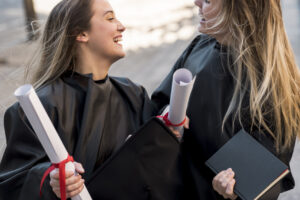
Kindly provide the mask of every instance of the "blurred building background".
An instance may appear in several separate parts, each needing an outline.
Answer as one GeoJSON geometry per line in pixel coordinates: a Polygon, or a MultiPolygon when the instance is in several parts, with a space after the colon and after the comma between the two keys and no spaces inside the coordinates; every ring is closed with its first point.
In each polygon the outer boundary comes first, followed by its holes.
{"type": "MultiPolygon", "coordinates": [[[[124,33],[123,44],[127,52],[127,57],[114,64],[110,72],[111,75],[126,76],[138,83],[144,85],[150,95],[159,84],[168,72],[182,52],[197,33],[196,28],[198,22],[197,15],[197,10],[193,4],[193,0],[110,0],[119,20],[128,28],[124,33]]],[[[0,160],[6,147],[3,125],[3,116],[6,109],[8,107],[16,101],[13,95],[14,90],[23,83],[24,69],[26,63],[31,56],[35,48],[35,44],[27,42],[27,36],[25,24],[25,17],[23,5],[23,0],[0,0],[0,160]]],[[[300,66],[300,0],[282,0],[284,19],[288,35],[294,49],[298,64],[300,66]]],[[[279,199],[286,200],[300,200],[300,145],[298,141],[294,153],[291,163],[291,169],[296,181],[296,188],[281,195],[279,199]]],[[[50,11],[56,4],[60,0],[33,0],[38,19],[38,24],[43,24],[50,11]]]]}

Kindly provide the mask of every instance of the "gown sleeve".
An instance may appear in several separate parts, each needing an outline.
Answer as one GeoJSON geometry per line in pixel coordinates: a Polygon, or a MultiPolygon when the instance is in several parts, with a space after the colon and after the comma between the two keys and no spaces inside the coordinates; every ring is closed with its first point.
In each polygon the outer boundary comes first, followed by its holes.
{"type": "Polygon", "coordinates": [[[4,199],[33,199],[31,200],[40,199],[57,199],[49,183],[49,175],[44,183],[42,191],[42,197],[39,196],[39,188],[41,179],[43,174],[50,165],[51,164],[45,152],[27,120],[23,111],[18,104],[15,104],[5,112],[4,121],[4,125],[6,136],[7,146],[0,165],[0,196],[4,199]]]}

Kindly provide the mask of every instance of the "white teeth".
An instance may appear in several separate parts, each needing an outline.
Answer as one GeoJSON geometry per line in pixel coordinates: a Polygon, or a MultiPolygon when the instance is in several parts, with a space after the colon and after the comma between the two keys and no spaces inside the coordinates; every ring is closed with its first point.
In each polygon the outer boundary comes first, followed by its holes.
{"type": "Polygon", "coordinates": [[[114,38],[114,42],[117,42],[115,43],[122,41],[122,38],[114,38]]]}

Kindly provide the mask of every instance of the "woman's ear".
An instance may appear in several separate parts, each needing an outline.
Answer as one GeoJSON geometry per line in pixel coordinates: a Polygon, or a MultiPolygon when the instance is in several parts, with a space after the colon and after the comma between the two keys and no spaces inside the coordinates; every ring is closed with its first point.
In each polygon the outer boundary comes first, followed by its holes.
{"type": "Polygon", "coordinates": [[[87,33],[85,32],[80,33],[78,36],[77,34],[76,41],[81,42],[88,42],[89,38],[87,33]]]}

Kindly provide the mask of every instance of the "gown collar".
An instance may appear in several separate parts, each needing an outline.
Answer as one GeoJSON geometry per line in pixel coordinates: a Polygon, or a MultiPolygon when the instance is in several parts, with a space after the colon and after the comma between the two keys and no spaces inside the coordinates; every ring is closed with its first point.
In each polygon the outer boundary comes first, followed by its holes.
{"type": "Polygon", "coordinates": [[[109,76],[107,75],[104,79],[100,80],[93,80],[93,75],[92,73],[88,74],[81,74],[77,72],[69,70],[62,75],[62,79],[66,82],[70,83],[69,84],[78,86],[84,90],[86,91],[86,90],[92,86],[101,87],[99,88],[105,87],[108,85],[110,85],[109,76]]]}

